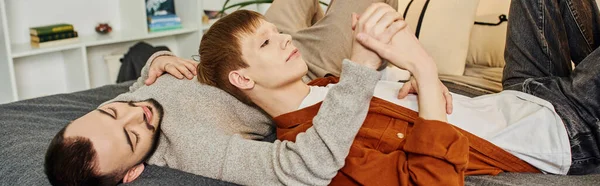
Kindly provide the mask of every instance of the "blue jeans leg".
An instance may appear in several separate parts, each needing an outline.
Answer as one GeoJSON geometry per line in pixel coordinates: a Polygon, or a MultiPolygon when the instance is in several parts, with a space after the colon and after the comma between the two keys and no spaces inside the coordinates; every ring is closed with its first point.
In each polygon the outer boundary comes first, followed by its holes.
{"type": "Polygon", "coordinates": [[[513,0],[511,4],[506,47],[505,52],[506,65],[503,74],[503,87],[507,90],[516,90],[528,93],[549,101],[554,107],[563,120],[570,140],[573,161],[569,174],[581,174],[600,173],[600,122],[599,118],[600,114],[600,51],[598,47],[600,43],[600,16],[595,0],[513,0]],[[571,62],[575,63],[575,69],[571,69],[571,62]]]}

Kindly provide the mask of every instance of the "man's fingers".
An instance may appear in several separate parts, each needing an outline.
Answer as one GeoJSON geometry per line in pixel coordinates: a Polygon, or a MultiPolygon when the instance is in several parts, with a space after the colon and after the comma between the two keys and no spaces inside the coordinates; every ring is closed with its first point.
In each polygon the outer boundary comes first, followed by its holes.
{"type": "Polygon", "coordinates": [[[453,106],[452,102],[453,98],[452,100],[452,94],[450,92],[446,92],[445,91],[444,96],[446,103],[446,112],[447,114],[451,114],[452,112],[453,106]]]}
{"type": "Polygon", "coordinates": [[[414,77],[411,77],[410,82],[412,86],[411,93],[419,94],[418,93],[418,84],[416,80],[415,81],[414,77]]]}
{"type": "Polygon", "coordinates": [[[166,69],[164,70],[173,76],[179,79],[182,79],[184,77],[182,73],[180,72],[178,68],[175,67],[175,65],[169,64],[167,64],[164,68],[166,69]]]}
{"type": "Polygon", "coordinates": [[[150,85],[154,83],[156,79],[160,74],[156,71],[158,70],[150,70],[149,73],[148,77],[145,81],[146,86],[147,85],[150,85]]]}
{"type": "Polygon", "coordinates": [[[404,84],[401,88],[398,95],[398,99],[402,99],[406,97],[409,93],[411,89],[411,84],[408,82],[404,84]]]}
{"type": "Polygon", "coordinates": [[[379,40],[383,42],[387,41],[391,41],[391,40],[393,37],[394,36],[403,29],[406,28],[406,22],[399,20],[390,25],[384,32],[384,33],[380,35],[379,40]]]}
{"type": "Polygon", "coordinates": [[[363,33],[359,33],[357,36],[357,40],[360,41],[358,42],[367,48],[370,49],[375,52],[381,57],[389,60],[390,55],[387,51],[388,49],[387,44],[385,44],[372,37],[367,34],[363,33]]]}
{"type": "Polygon", "coordinates": [[[453,100],[452,95],[447,87],[440,81],[440,85],[442,89],[443,95],[445,99],[446,103],[446,112],[447,114],[451,114],[453,110],[453,100]]]}
{"type": "Polygon", "coordinates": [[[193,60],[187,60],[192,66],[193,68],[192,73],[195,75],[197,75],[197,68],[199,64],[200,63],[193,60]]]}
{"type": "Polygon", "coordinates": [[[192,79],[193,78],[193,74],[192,74],[191,70],[190,70],[183,64],[178,64],[180,65],[175,65],[176,69],[188,79],[192,79]]]}
{"type": "Polygon", "coordinates": [[[447,92],[445,96],[446,100],[446,110],[447,114],[452,114],[453,108],[452,97],[451,93],[447,92]]]}
{"type": "Polygon", "coordinates": [[[372,30],[374,36],[383,42],[388,43],[387,40],[383,40],[381,36],[390,28],[392,24],[393,24],[397,21],[400,20],[401,16],[400,14],[394,11],[388,11],[390,12],[386,12],[384,16],[377,23],[372,30]]]}
{"type": "Polygon", "coordinates": [[[371,17],[371,16],[380,6],[384,6],[386,4],[382,3],[375,3],[371,5],[360,15],[359,22],[357,22],[361,25],[365,25],[364,24],[369,17],[371,17]]]}
{"type": "Polygon", "coordinates": [[[377,8],[377,9],[374,13],[363,22],[363,26],[362,30],[358,30],[365,33],[368,33],[374,36],[375,34],[376,33],[372,33],[374,28],[387,12],[385,11],[386,9],[385,7],[381,6],[377,8]]]}
{"type": "Polygon", "coordinates": [[[184,63],[185,67],[194,75],[198,75],[195,73],[197,73],[197,69],[196,71],[197,66],[191,63],[184,63]]]}

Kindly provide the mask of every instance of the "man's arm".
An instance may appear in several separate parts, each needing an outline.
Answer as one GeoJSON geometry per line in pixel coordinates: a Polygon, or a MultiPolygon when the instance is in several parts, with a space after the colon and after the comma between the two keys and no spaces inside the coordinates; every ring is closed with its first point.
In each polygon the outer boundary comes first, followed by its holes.
{"type": "Polygon", "coordinates": [[[148,59],[146,63],[141,72],[141,76],[137,80],[130,88],[130,92],[134,91],[141,87],[145,85],[150,85],[154,83],[156,79],[166,72],[179,79],[183,79],[184,77],[188,79],[192,79],[196,74],[196,68],[198,63],[194,61],[181,58],[177,57],[169,51],[157,51],[148,59]]]}
{"type": "Polygon", "coordinates": [[[169,51],[157,51],[149,58],[148,59],[144,67],[142,68],[141,75],[132,86],[129,87],[129,91],[132,92],[136,90],[145,85],[145,81],[148,79],[150,70],[150,67],[155,59],[162,56],[174,56],[174,54],[169,51]]]}
{"type": "Polygon", "coordinates": [[[428,55],[410,29],[406,28],[394,35],[390,43],[380,41],[376,38],[365,32],[358,34],[357,38],[360,43],[366,47],[376,52],[378,55],[399,67],[407,70],[412,73],[417,83],[417,91],[419,94],[418,105],[419,103],[419,116],[425,119],[432,120],[447,121],[446,110],[446,99],[443,93],[443,88],[440,84],[437,72],[437,68],[432,58],[428,55]]]}
{"type": "MultiPolygon", "coordinates": [[[[343,60],[340,81],[336,86],[330,89],[317,114],[313,121],[313,126],[304,133],[297,134],[295,142],[285,141],[277,141],[273,144],[265,145],[266,144],[240,140],[232,141],[229,151],[240,151],[228,153],[223,172],[223,179],[237,183],[253,185],[257,184],[272,185],[264,182],[271,182],[288,185],[327,185],[331,180],[344,165],[347,156],[352,143],[366,116],[375,86],[381,77],[381,73],[375,70],[381,66],[381,60],[378,55],[353,41],[351,60],[343,60]],[[232,162],[239,163],[239,159],[248,156],[254,158],[241,166],[227,163],[232,162]],[[261,178],[260,182],[246,182],[246,178],[261,178]],[[257,149],[250,153],[248,149],[257,149]]],[[[359,18],[356,14],[352,14],[354,30],[372,33],[384,41],[389,41],[395,33],[401,30],[403,26],[394,23],[402,17],[392,8],[385,4],[375,3],[368,8],[359,18]]]]}
{"type": "Polygon", "coordinates": [[[313,120],[313,126],[304,133],[299,134],[296,138],[296,142],[284,141],[278,141],[271,143],[252,141],[234,137],[229,144],[223,172],[221,179],[239,184],[256,185],[272,185],[276,184],[295,185],[327,185],[343,166],[351,145],[358,130],[362,125],[368,110],[368,106],[373,95],[375,85],[381,76],[381,73],[371,68],[345,60],[342,67],[342,75],[339,83],[330,89],[317,115],[313,120]]]}

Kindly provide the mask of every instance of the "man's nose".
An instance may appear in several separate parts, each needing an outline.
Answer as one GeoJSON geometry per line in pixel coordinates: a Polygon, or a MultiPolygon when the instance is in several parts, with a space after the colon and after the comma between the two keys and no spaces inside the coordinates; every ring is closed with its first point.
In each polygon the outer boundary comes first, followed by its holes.
{"type": "Polygon", "coordinates": [[[122,122],[126,125],[131,124],[136,124],[143,123],[144,121],[144,113],[142,108],[140,107],[128,107],[130,108],[126,109],[124,115],[122,119],[125,122],[122,122]]]}
{"type": "Polygon", "coordinates": [[[282,38],[281,47],[282,49],[286,49],[291,43],[292,39],[291,35],[285,34],[281,34],[282,38]]]}

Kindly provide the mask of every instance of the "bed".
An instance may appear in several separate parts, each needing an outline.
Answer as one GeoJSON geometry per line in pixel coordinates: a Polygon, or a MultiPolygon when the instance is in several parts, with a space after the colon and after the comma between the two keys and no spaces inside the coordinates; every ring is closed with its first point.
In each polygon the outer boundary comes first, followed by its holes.
{"type": "MultiPolygon", "coordinates": [[[[43,170],[43,159],[48,144],[52,137],[65,125],[70,121],[92,110],[101,103],[127,91],[128,87],[133,82],[126,82],[121,84],[109,85],[84,91],[66,94],[61,94],[27,100],[0,105],[0,164],[0,185],[49,185],[43,170]]],[[[472,176],[466,178],[466,185],[597,185],[600,181],[600,175],[572,176],[565,176],[534,174],[504,173],[498,176],[472,176]]],[[[149,165],[139,179],[127,185],[235,185],[230,183],[195,175],[164,167],[149,165]]],[[[453,92],[469,96],[485,94],[487,92],[454,83],[444,82],[453,92]]]]}

